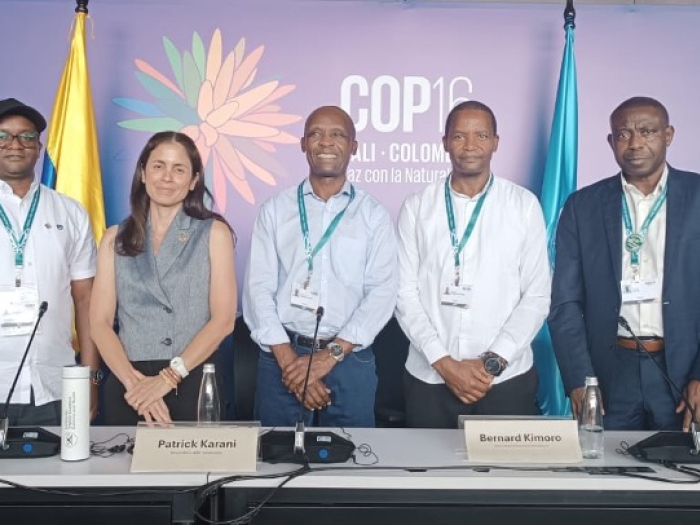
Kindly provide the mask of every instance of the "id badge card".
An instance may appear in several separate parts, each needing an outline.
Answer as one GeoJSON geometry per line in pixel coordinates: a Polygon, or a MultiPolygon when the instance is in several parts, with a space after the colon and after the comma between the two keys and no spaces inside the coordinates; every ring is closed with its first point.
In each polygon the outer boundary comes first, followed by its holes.
{"type": "Polygon", "coordinates": [[[444,285],[441,290],[441,305],[450,306],[465,309],[469,309],[472,299],[472,285],[468,284],[462,284],[456,285],[452,282],[444,285]]]}
{"type": "Polygon", "coordinates": [[[659,285],[658,281],[654,279],[655,280],[625,280],[621,281],[621,295],[623,303],[630,303],[650,301],[657,299],[660,295],[659,285]]]}
{"type": "Polygon", "coordinates": [[[319,293],[305,286],[304,283],[294,283],[292,287],[291,298],[290,302],[292,306],[314,312],[318,309],[319,303],[319,293]]]}
{"type": "Polygon", "coordinates": [[[37,318],[38,312],[38,292],[35,287],[25,286],[6,288],[0,289],[0,337],[30,335],[37,318]]]}

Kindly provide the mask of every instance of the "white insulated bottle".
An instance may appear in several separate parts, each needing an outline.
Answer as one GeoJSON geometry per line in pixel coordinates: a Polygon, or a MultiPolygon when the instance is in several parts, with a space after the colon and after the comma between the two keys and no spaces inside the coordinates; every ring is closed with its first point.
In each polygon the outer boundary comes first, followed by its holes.
{"type": "Polygon", "coordinates": [[[62,385],[61,449],[61,459],[67,461],[78,461],[88,459],[90,452],[90,367],[75,365],[63,367],[62,385]]]}

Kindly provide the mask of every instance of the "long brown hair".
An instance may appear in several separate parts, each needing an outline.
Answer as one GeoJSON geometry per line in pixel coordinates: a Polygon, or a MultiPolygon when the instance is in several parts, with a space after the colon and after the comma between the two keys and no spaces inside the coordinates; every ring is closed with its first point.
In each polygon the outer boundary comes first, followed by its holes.
{"type": "Polygon", "coordinates": [[[213,200],[212,195],[206,187],[204,180],[204,169],[201,156],[193,140],[183,133],[171,131],[158,132],[150,138],[139,156],[133,175],[130,195],[131,213],[116,236],[115,251],[120,255],[133,257],[144,251],[146,232],[146,225],[150,204],[150,198],[147,193],[142,178],[142,171],[145,167],[153,151],[162,144],[168,142],[180,144],[185,150],[191,163],[193,176],[199,175],[193,189],[189,191],[183,202],[183,210],[185,214],[196,219],[202,220],[213,218],[222,222],[233,232],[225,218],[205,206],[205,196],[213,200]]]}

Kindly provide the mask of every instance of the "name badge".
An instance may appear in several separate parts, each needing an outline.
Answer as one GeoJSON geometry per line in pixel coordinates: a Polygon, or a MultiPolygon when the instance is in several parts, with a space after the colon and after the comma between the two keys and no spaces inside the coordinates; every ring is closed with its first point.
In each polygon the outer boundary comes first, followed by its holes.
{"type": "Polygon", "coordinates": [[[300,308],[314,312],[318,309],[319,303],[319,293],[309,288],[304,286],[304,283],[293,283],[291,295],[290,304],[295,307],[300,308]]]}
{"type": "Polygon", "coordinates": [[[450,306],[465,309],[469,309],[472,299],[472,285],[468,284],[462,284],[456,285],[453,283],[448,283],[442,288],[441,299],[441,305],[450,306]]]}
{"type": "Polygon", "coordinates": [[[35,287],[27,286],[16,287],[0,289],[0,337],[30,335],[38,314],[38,292],[35,287]]]}
{"type": "Polygon", "coordinates": [[[625,280],[621,281],[621,295],[623,303],[627,303],[642,302],[654,300],[660,298],[660,289],[658,281],[654,279],[655,280],[636,281],[638,280],[625,280]]]}
{"type": "Polygon", "coordinates": [[[569,464],[580,463],[582,459],[578,435],[577,421],[570,419],[526,418],[511,417],[461,416],[460,424],[463,424],[468,458],[469,462],[494,463],[569,464]]]}
{"type": "Polygon", "coordinates": [[[257,460],[259,423],[235,425],[224,423],[204,424],[178,423],[163,425],[139,423],[137,427],[131,467],[131,472],[255,472],[257,468],[257,460]]]}

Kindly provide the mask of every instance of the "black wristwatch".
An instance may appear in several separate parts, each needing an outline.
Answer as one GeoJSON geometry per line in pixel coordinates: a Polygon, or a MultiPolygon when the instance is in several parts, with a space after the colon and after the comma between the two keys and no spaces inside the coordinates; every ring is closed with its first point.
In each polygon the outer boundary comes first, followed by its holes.
{"type": "Polygon", "coordinates": [[[101,369],[97,369],[95,370],[91,370],[90,372],[90,376],[91,380],[94,385],[99,385],[103,379],[104,375],[102,370],[101,369]]]}
{"type": "Polygon", "coordinates": [[[492,352],[485,352],[479,356],[483,361],[485,370],[490,374],[497,377],[505,370],[508,364],[506,360],[497,354],[492,352]]]}

